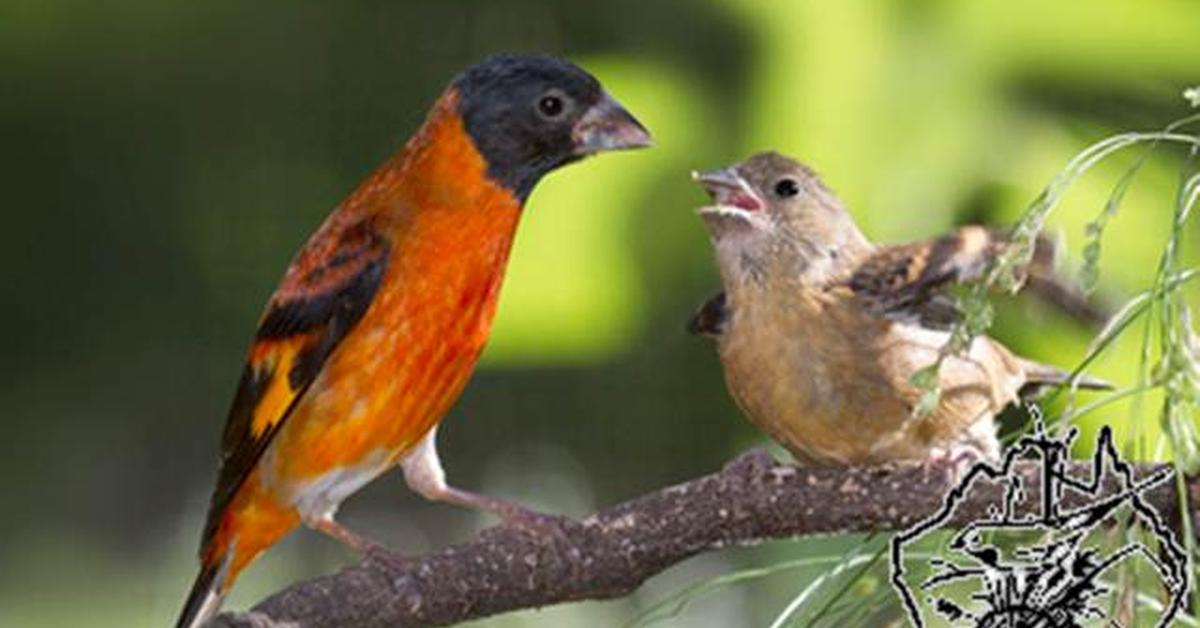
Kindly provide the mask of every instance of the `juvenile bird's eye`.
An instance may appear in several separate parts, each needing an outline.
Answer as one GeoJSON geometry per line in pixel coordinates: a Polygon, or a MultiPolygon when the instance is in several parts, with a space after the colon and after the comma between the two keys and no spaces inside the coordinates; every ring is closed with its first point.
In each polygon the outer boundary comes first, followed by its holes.
{"type": "Polygon", "coordinates": [[[774,190],[777,195],[784,198],[794,196],[799,193],[799,184],[793,179],[789,178],[785,178],[778,181],[775,186],[774,190]]]}
{"type": "Polygon", "coordinates": [[[554,119],[560,117],[566,109],[566,105],[563,96],[555,92],[550,92],[541,96],[537,103],[537,109],[542,116],[549,119],[554,119]]]}

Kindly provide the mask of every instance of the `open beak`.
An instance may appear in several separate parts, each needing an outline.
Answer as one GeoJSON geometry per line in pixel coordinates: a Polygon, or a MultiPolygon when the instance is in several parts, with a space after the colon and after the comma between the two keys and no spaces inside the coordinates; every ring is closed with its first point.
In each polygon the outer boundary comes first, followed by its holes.
{"type": "Polygon", "coordinates": [[[700,210],[758,212],[765,208],[765,203],[744,179],[738,173],[734,167],[730,166],[725,168],[707,171],[692,171],[692,178],[699,183],[712,198],[716,206],[700,210]]]}
{"type": "Polygon", "coordinates": [[[584,113],[575,125],[572,132],[576,154],[582,156],[607,151],[647,147],[651,145],[651,136],[644,126],[608,94],[604,94],[601,100],[584,113]]]}

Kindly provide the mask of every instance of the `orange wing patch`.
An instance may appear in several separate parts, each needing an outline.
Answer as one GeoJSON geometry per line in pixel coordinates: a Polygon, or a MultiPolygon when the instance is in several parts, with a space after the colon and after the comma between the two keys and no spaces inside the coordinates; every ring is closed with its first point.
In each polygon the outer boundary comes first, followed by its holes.
{"type": "Polygon", "coordinates": [[[292,387],[288,377],[274,375],[289,373],[294,366],[298,355],[311,348],[316,336],[312,334],[304,334],[278,341],[267,340],[256,342],[251,348],[247,367],[253,371],[252,376],[266,383],[254,408],[250,428],[251,435],[256,438],[261,437],[281,422],[300,391],[292,387]]]}

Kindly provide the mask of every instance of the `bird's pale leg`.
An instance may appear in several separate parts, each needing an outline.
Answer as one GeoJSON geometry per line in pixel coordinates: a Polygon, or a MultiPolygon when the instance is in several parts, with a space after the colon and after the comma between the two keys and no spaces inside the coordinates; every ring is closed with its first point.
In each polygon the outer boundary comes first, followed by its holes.
{"type": "Polygon", "coordinates": [[[932,472],[938,472],[942,473],[947,484],[953,487],[959,484],[976,464],[980,462],[994,460],[996,457],[989,457],[977,444],[970,442],[957,442],[946,446],[933,448],[923,466],[927,477],[932,472]]]}
{"type": "Polygon", "coordinates": [[[381,544],[358,534],[336,522],[332,516],[327,516],[308,523],[309,527],[323,533],[332,538],[348,546],[356,552],[365,556],[380,552],[387,552],[386,548],[381,544]]]}
{"type": "Polygon", "coordinates": [[[448,503],[471,509],[487,511],[498,516],[504,524],[537,529],[554,527],[554,516],[541,513],[511,501],[479,494],[449,486],[445,480],[445,474],[436,450],[435,441],[437,428],[433,427],[412,450],[400,462],[407,485],[415,492],[432,501],[448,503]]]}

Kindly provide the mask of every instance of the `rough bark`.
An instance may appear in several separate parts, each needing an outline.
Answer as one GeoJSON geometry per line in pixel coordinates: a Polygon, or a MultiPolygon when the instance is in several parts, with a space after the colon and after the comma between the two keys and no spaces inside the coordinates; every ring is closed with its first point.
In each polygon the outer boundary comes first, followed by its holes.
{"type": "MultiPolygon", "coordinates": [[[[815,535],[905,528],[937,511],[949,487],[950,473],[928,468],[840,468],[800,467],[776,462],[763,451],[753,451],[732,461],[723,470],[631,500],[578,522],[559,518],[542,530],[490,527],[472,541],[416,558],[377,554],[337,573],[296,584],[264,600],[248,613],[222,615],[214,625],[230,628],[269,628],[291,626],[322,628],[447,625],[509,611],[585,599],[605,599],[627,595],[652,576],[696,554],[733,545],[750,545],[768,540],[815,535]]],[[[956,511],[960,522],[981,518],[1003,493],[1000,485],[982,479],[956,511]]],[[[1166,482],[1144,494],[1147,501],[1177,525],[1179,521],[1175,482],[1166,482]]],[[[1018,468],[1031,491],[1025,504],[1037,504],[1037,466],[1023,462],[1018,468]]],[[[1200,482],[1188,480],[1192,502],[1200,495],[1200,482]]],[[[1139,476],[1159,469],[1149,465],[1138,467],[1139,476]]],[[[1074,470],[1087,475],[1087,465],[1077,463],[1074,470]]]]}

